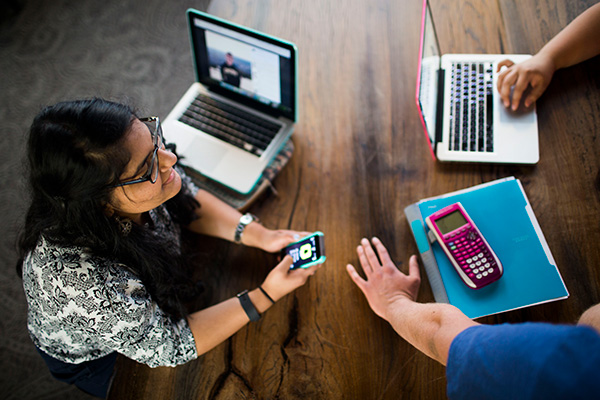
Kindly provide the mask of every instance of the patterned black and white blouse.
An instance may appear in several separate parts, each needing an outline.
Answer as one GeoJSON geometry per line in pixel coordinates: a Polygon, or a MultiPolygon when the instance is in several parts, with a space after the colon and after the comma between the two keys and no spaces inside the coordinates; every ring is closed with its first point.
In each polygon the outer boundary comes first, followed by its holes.
{"type": "MultiPolygon", "coordinates": [[[[174,320],[163,312],[153,300],[140,279],[121,264],[91,254],[82,247],[58,247],[42,237],[37,246],[25,259],[23,265],[23,283],[28,305],[28,327],[31,338],[37,347],[54,358],[69,363],[79,363],[99,358],[115,351],[150,367],[178,365],[197,358],[194,338],[185,319],[174,320]]],[[[156,233],[176,246],[180,246],[181,227],[173,222],[165,207],[162,205],[149,212],[156,233]]],[[[198,189],[180,169],[184,190],[188,190],[194,195],[198,189]]]]}

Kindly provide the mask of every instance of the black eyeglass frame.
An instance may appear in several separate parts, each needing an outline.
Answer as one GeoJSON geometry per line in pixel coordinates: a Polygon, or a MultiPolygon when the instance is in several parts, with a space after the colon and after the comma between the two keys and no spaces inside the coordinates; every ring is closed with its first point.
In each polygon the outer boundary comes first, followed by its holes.
{"type": "Polygon", "coordinates": [[[116,184],[112,187],[119,187],[149,181],[153,184],[157,181],[159,168],[158,149],[164,146],[164,139],[159,117],[153,116],[138,119],[143,123],[155,121],[155,130],[150,132],[153,140],[154,148],[151,161],[147,172],[142,177],[116,184]],[[156,173],[153,179],[152,176],[155,171],[156,173]]]}

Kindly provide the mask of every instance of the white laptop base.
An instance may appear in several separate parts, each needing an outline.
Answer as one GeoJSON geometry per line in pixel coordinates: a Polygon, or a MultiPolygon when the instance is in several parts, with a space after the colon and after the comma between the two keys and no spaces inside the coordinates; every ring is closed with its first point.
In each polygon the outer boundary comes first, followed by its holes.
{"type": "Polygon", "coordinates": [[[535,164],[539,159],[539,147],[538,138],[537,115],[534,105],[532,110],[525,113],[515,113],[505,108],[496,89],[498,75],[496,71],[498,62],[508,58],[516,63],[531,57],[530,55],[493,55],[471,54],[449,54],[441,56],[441,66],[446,72],[446,78],[444,82],[444,96],[442,132],[442,142],[437,143],[436,156],[441,161],[535,164]],[[449,75],[453,62],[493,62],[493,116],[494,150],[490,152],[455,150],[449,150],[450,98],[450,91],[452,82],[449,75]]]}
{"type": "Polygon", "coordinates": [[[202,174],[231,188],[239,193],[249,193],[258,182],[264,170],[273,159],[292,133],[294,127],[292,122],[283,118],[276,119],[251,109],[209,92],[200,83],[194,83],[173,109],[162,124],[166,141],[177,144],[177,153],[183,157],[182,163],[196,170],[202,174]],[[199,93],[207,95],[234,106],[245,111],[282,125],[282,130],[260,157],[216,138],[179,121],[179,119],[199,93]]]}

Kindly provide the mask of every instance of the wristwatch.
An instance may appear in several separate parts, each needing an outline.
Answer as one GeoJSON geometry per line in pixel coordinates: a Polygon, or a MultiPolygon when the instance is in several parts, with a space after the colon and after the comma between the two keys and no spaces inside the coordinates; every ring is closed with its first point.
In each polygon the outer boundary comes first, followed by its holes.
{"type": "Polygon", "coordinates": [[[252,322],[258,321],[260,319],[260,315],[253,304],[248,295],[248,290],[245,290],[238,294],[236,294],[244,310],[249,318],[252,322]]]}
{"type": "Polygon", "coordinates": [[[235,243],[240,244],[241,244],[242,233],[247,225],[254,221],[258,222],[258,218],[254,215],[249,213],[245,213],[247,214],[242,215],[237,226],[235,230],[234,241],[235,243]]]}

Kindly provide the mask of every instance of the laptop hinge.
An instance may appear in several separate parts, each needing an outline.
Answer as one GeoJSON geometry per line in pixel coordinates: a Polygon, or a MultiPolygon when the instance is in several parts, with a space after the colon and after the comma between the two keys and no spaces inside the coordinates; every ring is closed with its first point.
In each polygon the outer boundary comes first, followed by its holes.
{"type": "Polygon", "coordinates": [[[437,94],[436,117],[436,121],[434,151],[437,155],[437,144],[442,141],[443,134],[442,129],[443,117],[444,95],[444,88],[445,70],[441,68],[438,71],[438,83],[437,94]]]}

